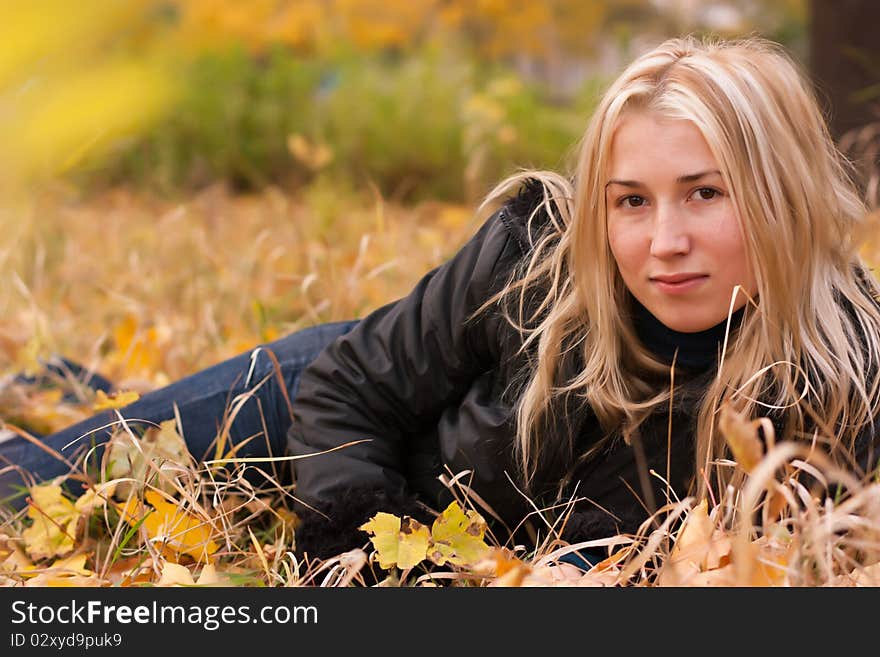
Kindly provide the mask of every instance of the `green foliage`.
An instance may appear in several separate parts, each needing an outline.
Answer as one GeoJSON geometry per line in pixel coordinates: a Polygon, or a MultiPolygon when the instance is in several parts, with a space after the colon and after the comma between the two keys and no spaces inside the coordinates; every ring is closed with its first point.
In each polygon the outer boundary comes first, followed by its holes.
{"type": "Polygon", "coordinates": [[[548,93],[536,84],[526,83],[508,69],[487,70],[447,49],[426,48],[405,56],[390,53],[370,55],[339,53],[332,58],[306,59],[280,48],[258,58],[237,47],[200,56],[180,68],[184,95],[165,120],[139,139],[117,144],[114,156],[84,174],[84,181],[94,186],[132,182],[168,193],[183,192],[221,179],[240,189],[256,189],[272,183],[295,188],[318,177],[362,187],[375,186],[384,196],[406,200],[425,198],[464,200],[479,197],[491,183],[521,167],[556,167],[582,132],[597,93],[591,84],[573,99],[551,101],[548,93]],[[327,156],[314,162],[291,149],[292,137],[302,138],[309,147],[324,148],[327,156]]]}
{"type": "Polygon", "coordinates": [[[293,58],[279,48],[260,60],[253,58],[240,47],[203,55],[184,66],[180,73],[185,91],[179,104],[166,120],[136,142],[120,144],[116,158],[107,163],[101,171],[91,171],[92,179],[113,183],[129,180],[172,191],[203,185],[218,179],[224,179],[239,187],[258,187],[272,181],[291,164],[285,141],[286,135],[306,130],[312,111],[309,98],[320,81],[321,69],[317,63],[293,58]]]}

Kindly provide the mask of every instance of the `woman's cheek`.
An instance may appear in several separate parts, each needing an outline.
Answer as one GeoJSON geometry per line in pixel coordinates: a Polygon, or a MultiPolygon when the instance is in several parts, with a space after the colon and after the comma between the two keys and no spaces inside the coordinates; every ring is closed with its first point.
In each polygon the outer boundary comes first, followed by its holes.
{"type": "Polygon", "coordinates": [[[609,229],[609,245],[619,270],[623,273],[629,273],[639,269],[641,257],[640,254],[641,249],[638,237],[621,226],[614,226],[609,229]]]}

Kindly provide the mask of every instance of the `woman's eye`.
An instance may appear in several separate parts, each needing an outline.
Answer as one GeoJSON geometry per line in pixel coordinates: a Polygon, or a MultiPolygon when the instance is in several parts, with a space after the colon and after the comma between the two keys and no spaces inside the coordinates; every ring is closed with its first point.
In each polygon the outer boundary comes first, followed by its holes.
{"type": "Polygon", "coordinates": [[[644,205],[646,201],[643,197],[636,195],[631,195],[622,198],[618,203],[619,206],[633,208],[640,207],[644,205]]]}
{"type": "Polygon", "coordinates": [[[715,189],[707,187],[697,189],[692,195],[692,198],[703,200],[711,200],[715,197],[720,196],[720,192],[715,189]]]}

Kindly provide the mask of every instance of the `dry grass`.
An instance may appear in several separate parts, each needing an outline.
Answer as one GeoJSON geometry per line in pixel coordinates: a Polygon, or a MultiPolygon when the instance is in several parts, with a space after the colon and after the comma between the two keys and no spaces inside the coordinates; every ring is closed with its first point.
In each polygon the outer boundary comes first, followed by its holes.
{"type": "MultiPolygon", "coordinates": [[[[257,197],[235,198],[219,186],[183,203],[162,202],[119,192],[83,202],[58,189],[23,209],[3,213],[0,258],[5,284],[0,292],[0,353],[6,375],[33,366],[35,357],[61,353],[101,372],[125,388],[146,391],[286,333],[319,322],[354,318],[406,293],[424,273],[441,262],[478,226],[469,208],[432,203],[409,209],[387,205],[369,193],[354,195],[318,187],[299,199],[271,191],[257,197]]],[[[588,544],[572,546],[559,539],[560,525],[538,508],[534,514],[544,537],[537,549],[528,551],[496,535],[486,540],[495,548],[468,566],[379,570],[365,534],[364,548],[323,561],[299,562],[293,554],[296,520],[289,510],[292,492],[279,483],[258,492],[244,475],[250,468],[272,477],[272,463],[195,463],[186,456],[147,462],[147,477],[117,478],[115,495],[97,486],[98,499],[85,510],[66,511],[64,530],[75,538],[71,553],[84,556],[83,565],[59,562],[55,555],[37,557],[26,550],[27,511],[0,516],[0,579],[10,585],[126,585],[191,583],[275,586],[344,586],[378,581],[387,586],[458,585],[474,586],[535,585],[688,586],[707,585],[842,586],[880,584],[880,483],[857,480],[805,446],[778,445],[755,466],[744,488],[718,500],[673,499],[635,536],[600,537],[588,544]],[[586,574],[556,561],[560,555],[581,547],[606,548],[609,558],[586,574]],[[149,492],[158,516],[163,500],[177,509],[163,527],[150,529],[135,504],[149,492]],[[804,471],[820,481],[845,483],[847,495],[830,503],[801,483],[804,471]]],[[[63,403],[53,397],[5,397],[7,422],[13,398],[17,415],[56,429],[90,412],[92,399],[86,390],[79,403],[63,403]]],[[[148,449],[123,425],[114,439],[136,450],[148,449]]],[[[30,505],[31,519],[43,512],[58,527],[60,516],[45,503],[30,505]]],[[[452,478],[450,485],[464,506],[485,512],[452,478]]],[[[90,473],[71,474],[94,485],[90,473]]]]}

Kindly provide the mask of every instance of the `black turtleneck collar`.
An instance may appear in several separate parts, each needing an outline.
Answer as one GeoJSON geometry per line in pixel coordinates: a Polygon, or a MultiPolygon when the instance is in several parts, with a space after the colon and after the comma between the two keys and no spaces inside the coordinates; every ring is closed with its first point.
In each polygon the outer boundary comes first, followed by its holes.
{"type": "MultiPolygon", "coordinates": [[[[666,326],[652,314],[636,299],[630,295],[633,313],[634,328],[640,340],[656,357],[667,364],[671,364],[677,348],[678,354],[675,360],[677,366],[700,371],[716,366],[724,339],[727,323],[726,318],[716,325],[700,332],[689,333],[674,331],[666,326]]],[[[731,317],[731,331],[741,324],[745,306],[733,313],[731,317]]]]}

